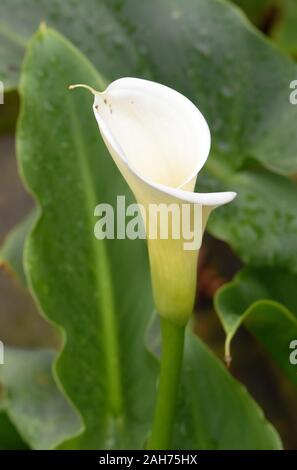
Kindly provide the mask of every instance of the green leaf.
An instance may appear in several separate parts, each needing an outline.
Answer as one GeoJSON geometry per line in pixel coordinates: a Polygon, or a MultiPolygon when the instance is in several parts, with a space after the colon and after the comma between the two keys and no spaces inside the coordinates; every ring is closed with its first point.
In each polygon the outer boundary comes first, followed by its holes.
{"type": "Polygon", "coordinates": [[[265,418],[262,411],[249,395],[245,388],[232,377],[226,368],[213,354],[199,338],[189,331],[186,339],[182,396],[182,406],[180,412],[180,420],[176,428],[176,444],[186,449],[190,449],[249,450],[263,450],[281,449],[282,445],[279,436],[273,427],[265,418]]]}
{"type": "MultiPolygon", "coordinates": [[[[279,436],[273,427],[265,418],[262,411],[248,393],[246,389],[231,376],[228,370],[200,339],[189,329],[186,333],[185,350],[182,379],[174,437],[173,448],[180,449],[219,450],[234,449],[280,449],[282,445],[279,436]]],[[[154,316],[148,328],[146,339],[148,348],[156,358],[160,355],[160,328],[158,316],[154,316]]]]}
{"type": "MultiPolygon", "coordinates": [[[[283,173],[288,173],[297,170],[295,129],[294,124],[297,114],[296,108],[289,103],[289,84],[296,76],[297,65],[280,53],[248,23],[239,10],[226,2],[215,0],[153,0],[144,4],[136,0],[127,0],[121,4],[116,0],[86,0],[82,6],[79,2],[50,2],[29,0],[25,6],[20,0],[3,0],[0,9],[1,15],[0,34],[10,38],[14,33],[29,38],[43,18],[67,36],[92,59],[100,71],[110,80],[125,74],[146,74],[183,92],[198,104],[207,117],[213,134],[213,149],[237,166],[247,157],[253,157],[270,169],[283,173]],[[146,64],[144,70],[139,69],[141,62],[146,64]],[[175,57],[171,56],[173,46],[175,51],[175,57]],[[158,21],[154,20],[158,11],[158,21]]],[[[2,50],[19,64],[21,59],[8,52],[8,46],[3,42],[2,50]]],[[[12,73],[3,59],[7,76],[12,73]]]]}
{"type": "Polygon", "coordinates": [[[80,420],[57,386],[52,377],[51,368],[55,353],[47,350],[36,350],[12,349],[5,347],[5,364],[0,366],[0,382],[3,386],[4,396],[2,407],[6,412],[10,422],[15,426],[24,441],[33,449],[51,449],[79,431],[82,425],[80,420]]]}
{"type": "Polygon", "coordinates": [[[0,250],[0,266],[3,265],[12,272],[17,275],[18,279],[26,286],[26,280],[23,265],[23,258],[24,244],[27,236],[32,227],[33,222],[36,217],[36,212],[32,211],[27,217],[10,232],[6,238],[4,243],[0,250]]]}
{"type": "Polygon", "coordinates": [[[0,450],[24,450],[28,448],[18,433],[5,412],[0,412],[0,450]]]}
{"type": "MultiPolygon", "coordinates": [[[[136,0],[126,0],[119,9],[115,10],[116,17],[127,30],[133,28],[132,41],[145,49],[145,56],[155,79],[179,90],[195,102],[207,118],[213,137],[213,153],[224,165],[225,169],[240,167],[244,161],[252,157],[269,169],[284,174],[288,174],[297,169],[297,162],[296,158],[297,144],[295,124],[297,117],[297,108],[289,103],[289,82],[296,77],[297,65],[281,53],[252,27],[238,9],[223,1],[211,0],[152,0],[144,5],[136,0]],[[176,52],[172,56],[172,48],[176,52]]],[[[111,4],[116,5],[118,1],[112,0],[111,4]]]]}
{"type": "Polygon", "coordinates": [[[117,78],[117,66],[123,75],[128,75],[132,66],[136,74],[145,68],[139,59],[134,47],[129,40],[129,37],[113,16],[108,2],[97,0],[85,0],[83,3],[77,0],[54,0],[50,1],[44,0],[28,0],[24,3],[20,0],[2,0],[0,7],[0,78],[4,83],[6,91],[17,86],[19,80],[20,68],[25,52],[26,47],[32,35],[38,28],[40,23],[44,21],[50,26],[54,27],[63,33],[78,47],[84,52],[91,61],[111,79],[117,78]]]}
{"type": "MultiPolygon", "coordinates": [[[[144,3],[137,0],[86,0],[83,6],[78,2],[72,7],[69,0],[62,3],[40,1],[36,7],[24,10],[21,0],[6,0],[1,3],[0,11],[5,21],[5,27],[13,31],[26,31],[27,37],[31,34],[41,17],[58,28],[71,38],[94,62],[109,81],[127,74],[153,79],[179,90],[195,102],[207,118],[212,134],[212,152],[205,171],[199,177],[196,188],[201,191],[238,189],[239,198],[227,208],[214,213],[210,220],[209,230],[214,236],[227,240],[243,260],[258,265],[276,265],[297,271],[296,250],[292,248],[296,243],[295,231],[288,232],[286,228],[295,228],[297,223],[295,210],[296,184],[291,183],[284,177],[276,179],[273,173],[289,175],[297,171],[297,143],[295,125],[297,118],[297,107],[289,103],[290,83],[297,75],[297,66],[262,35],[250,25],[239,9],[221,0],[153,0],[144,3]],[[287,202],[283,213],[283,201],[274,201],[275,207],[269,204],[270,191],[279,185],[282,189],[281,193],[287,202]],[[226,215],[232,222],[229,229],[224,222],[226,215]],[[265,250],[254,250],[255,246],[265,246],[265,250]],[[266,231],[267,222],[273,227],[266,231]],[[25,13],[34,10],[33,16],[25,13]],[[260,164],[266,171],[259,169],[260,164]],[[281,247],[287,247],[282,253],[281,247]]],[[[6,51],[8,45],[3,41],[2,46],[6,51]]],[[[11,72],[6,66],[6,73],[9,77],[11,72]]]]}
{"type": "MultiPolygon", "coordinates": [[[[229,243],[244,262],[256,266],[277,266],[297,272],[297,216],[296,212],[297,196],[297,187],[295,182],[258,168],[253,171],[249,169],[223,176],[227,188],[237,191],[237,198],[232,203],[214,211],[208,222],[208,230],[215,236],[229,243]]],[[[204,171],[199,176],[197,185],[198,189],[214,191],[222,187],[215,178],[211,177],[204,171]]],[[[222,171],[214,161],[208,163],[213,166],[213,173],[222,171]]]]}
{"type": "Polygon", "coordinates": [[[117,195],[126,195],[126,204],[132,202],[132,196],[106,149],[92,115],[91,96],[83,91],[74,93],[67,90],[70,83],[89,83],[99,90],[105,85],[99,75],[81,54],[69,43],[54,31],[42,27],[33,39],[24,63],[21,85],[22,109],[18,130],[18,154],[23,176],[40,207],[41,215],[26,244],[25,267],[35,296],[46,317],[59,326],[65,339],[65,346],[55,370],[68,396],[81,413],[85,424],[85,432],[68,446],[79,448],[128,448],[142,447],[146,437],[155,390],[155,372],[152,361],[143,344],[144,331],[152,309],[152,299],[145,243],[140,240],[96,240],[94,234],[94,207],[101,202],[115,205],[117,195]]]}
{"type": "Polygon", "coordinates": [[[289,362],[290,351],[290,343],[297,338],[297,301],[296,292],[297,276],[278,269],[259,269],[245,268],[236,276],[234,281],[221,287],[215,296],[215,307],[226,333],[226,355],[230,357],[230,345],[232,340],[242,323],[248,328],[270,353],[274,360],[290,379],[297,385],[296,367],[289,362]]]}

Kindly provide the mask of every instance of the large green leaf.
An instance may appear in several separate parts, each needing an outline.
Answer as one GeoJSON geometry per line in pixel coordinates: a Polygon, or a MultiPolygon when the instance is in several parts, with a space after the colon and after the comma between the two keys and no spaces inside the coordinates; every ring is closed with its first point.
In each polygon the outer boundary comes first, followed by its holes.
{"type": "Polygon", "coordinates": [[[116,78],[116,67],[119,67],[123,74],[128,74],[131,66],[136,70],[141,71],[144,67],[134,50],[133,46],[129,41],[125,32],[119,25],[109,10],[109,4],[99,0],[86,0],[82,2],[78,0],[49,0],[2,0],[0,7],[0,78],[4,83],[6,91],[17,86],[19,80],[20,68],[29,39],[43,21],[64,33],[78,47],[102,70],[111,78],[116,78]],[[117,52],[115,59],[114,55],[115,49],[117,52]]]}
{"type": "MultiPolygon", "coordinates": [[[[217,237],[228,242],[240,256],[243,261],[254,266],[277,266],[297,272],[297,253],[296,249],[297,239],[297,215],[296,211],[297,197],[297,188],[296,183],[280,176],[259,168],[253,168],[230,174],[223,175],[226,185],[239,193],[235,201],[213,212],[208,223],[208,230],[217,237]]],[[[199,177],[200,188],[213,191],[221,187],[217,180],[204,171],[199,177]]],[[[220,168],[212,170],[220,172],[220,168]]]]}
{"type": "MultiPolygon", "coordinates": [[[[186,333],[185,351],[178,410],[174,434],[174,449],[183,449],[215,450],[238,449],[280,449],[282,445],[279,436],[273,427],[265,418],[261,409],[253,400],[244,387],[237,382],[231,375],[228,370],[221,362],[209,349],[189,328],[186,333]]],[[[147,346],[154,356],[158,357],[160,353],[160,327],[158,317],[154,317],[147,332],[147,346]]]]}
{"type": "Polygon", "coordinates": [[[101,202],[115,204],[117,194],[126,195],[128,204],[132,198],[123,179],[107,153],[92,115],[91,96],[83,92],[68,92],[68,85],[73,82],[89,83],[100,89],[105,85],[98,74],[80,53],[55,32],[42,27],[30,44],[24,65],[21,84],[22,109],[18,130],[18,154],[23,177],[41,209],[41,215],[28,241],[25,256],[26,269],[35,296],[46,316],[62,329],[66,345],[55,369],[68,396],[79,410],[85,422],[85,431],[71,446],[82,448],[141,447],[145,439],[155,387],[153,365],[143,345],[144,330],[152,308],[151,292],[145,244],[141,241],[117,240],[96,240],[94,236],[94,207],[101,202]]]}
{"type": "MultiPolygon", "coordinates": [[[[136,0],[86,0],[83,5],[76,1],[52,2],[29,0],[22,2],[18,0],[3,0],[0,6],[2,31],[3,36],[11,37],[16,30],[18,35],[29,37],[36,29],[40,20],[44,19],[59,29],[84,51],[88,51],[98,69],[110,80],[124,74],[145,73],[178,89],[197,102],[208,118],[213,134],[215,151],[227,156],[226,160],[236,160],[232,164],[238,167],[244,158],[252,156],[269,168],[285,174],[297,169],[296,153],[297,143],[294,126],[297,110],[288,102],[289,82],[296,77],[296,65],[279,52],[254,30],[236,8],[226,2],[215,0],[153,0],[144,4],[136,0]],[[140,60],[146,64],[145,71],[138,70],[140,60]],[[172,47],[176,52],[172,56],[172,47]]],[[[0,50],[8,54],[8,46],[3,42],[0,50]]],[[[12,73],[5,62],[1,60],[8,76],[12,73]]],[[[20,63],[20,59],[12,53],[10,57],[20,63]]]]}
{"type": "Polygon", "coordinates": [[[226,368],[199,339],[189,332],[187,336],[185,350],[183,385],[182,390],[180,417],[176,427],[176,445],[183,445],[185,449],[191,448],[200,449],[221,449],[260,450],[281,449],[282,445],[279,436],[273,427],[265,418],[262,411],[249,395],[244,387],[237,382],[230,374],[226,368]]]}
{"type": "MultiPolygon", "coordinates": [[[[297,169],[297,142],[294,123],[297,117],[297,109],[289,103],[289,82],[296,77],[297,65],[281,53],[252,27],[238,9],[223,1],[211,0],[152,0],[144,5],[136,0],[126,0],[116,14],[123,25],[134,25],[132,37],[135,43],[146,48],[146,57],[155,78],[183,92],[198,104],[208,120],[213,138],[213,153],[223,162],[225,167],[240,168],[244,160],[251,157],[270,169],[282,173],[289,173],[297,169]]],[[[112,4],[117,4],[117,0],[112,0],[112,4]]]]}
{"type": "Polygon", "coordinates": [[[20,438],[16,440],[16,434],[11,427],[13,423],[25,442],[33,449],[51,449],[79,431],[82,426],[81,421],[56,385],[52,377],[51,369],[54,353],[47,350],[35,350],[12,349],[5,347],[5,364],[0,366],[0,384],[3,388],[4,397],[2,401],[2,409],[6,411],[9,420],[2,417],[1,422],[7,429],[10,422],[10,440],[14,437],[16,446],[21,446],[20,438]]]}
{"type": "Polygon", "coordinates": [[[27,449],[26,445],[19,435],[15,428],[4,411],[0,411],[0,450],[22,450],[27,449]]]}
{"type": "MultiPolygon", "coordinates": [[[[221,0],[155,0],[146,3],[135,0],[85,0],[83,7],[76,3],[70,8],[70,0],[63,2],[39,2],[32,18],[26,13],[36,1],[28,0],[26,10],[20,0],[2,2],[0,10],[5,21],[5,27],[31,34],[41,17],[54,24],[73,40],[82,50],[87,51],[103,75],[109,80],[126,74],[147,77],[178,89],[195,102],[206,116],[212,133],[213,143],[211,156],[197,183],[197,190],[236,189],[239,193],[238,199],[223,211],[218,211],[211,217],[208,229],[214,235],[227,241],[246,262],[259,265],[275,264],[297,271],[296,238],[296,186],[283,177],[276,178],[272,172],[288,175],[297,171],[297,142],[295,128],[297,117],[297,107],[289,103],[290,83],[297,76],[297,65],[280,52],[252,27],[238,9],[221,0]],[[270,204],[276,186],[280,186],[281,199],[276,199],[270,204]],[[87,21],[96,27],[84,28],[87,21]],[[265,166],[266,171],[259,170],[259,165],[265,166]],[[233,223],[224,224],[225,217],[233,223]],[[70,9],[73,22],[69,22],[70,9]],[[12,7],[16,12],[15,16],[11,14],[12,7]],[[84,30],[83,36],[78,25],[84,30]]],[[[1,48],[7,52],[7,45],[4,41],[1,48]]],[[[6,66],[6,72],[9,77],[11,73],[6,66]]]]}
{"type": "Polygon", "coordinates": [[[230,345],[232,340],[242,323],[254,334],[270,353],[275,361],[292,381],[297,385],[296,367],[289,362],[290,351],[290,343],[297,338],[297,299],[296,294],[297,276],[277,269],[257,269],[245,268],[236,276],[234,281],[221,287],[215,296],[215,305],[226,334],[226,355],[230,357],[230,345]]]}

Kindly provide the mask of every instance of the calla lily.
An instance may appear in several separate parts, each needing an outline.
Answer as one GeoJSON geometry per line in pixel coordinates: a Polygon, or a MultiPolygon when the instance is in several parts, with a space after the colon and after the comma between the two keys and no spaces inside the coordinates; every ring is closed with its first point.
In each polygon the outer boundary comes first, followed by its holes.
{"type": "MultiPolygon", "coordinates": [[[[137,201],[147,210],[150,204],[181,205],[190,204],[191,210],[200,209],[200,219],[199,237],[201,241],[209,214],[216,207],[229,202],[237,195],[233,192],[207,193],[195,193],[194,189],[197,175],[206,161],[209,154],[211,140],[209,128],[203,116],[196,106],[180,93],[161,84],[137,78],[123,78],[112,82],[104,92],[98,92],[85,85],[74,85],[70,87],[84,86],[94,93],[94,114],[104,141],[112,157],[134,194],[137,201]]],[[[168,239],[152,239],[147,236],[154,297],[157,310],[161,316],[177,324],[184,325],[192,312],[195,301],[197,261],[200,242],[192,251],[185,249],[185,236],[177,240],[170,233],[168,239]]],[[[154,222],[149,219],[146,228],[154,222]]]]}

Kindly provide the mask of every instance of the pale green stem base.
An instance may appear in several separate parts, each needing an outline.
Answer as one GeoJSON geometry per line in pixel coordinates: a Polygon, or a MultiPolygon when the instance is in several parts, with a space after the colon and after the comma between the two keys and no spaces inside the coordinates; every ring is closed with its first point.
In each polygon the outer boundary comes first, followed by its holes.
{"type": "Polygon", "coordinates": [[[160,372],[159,381],[155,411],[151,434],[146,448],[154,450],[163,450],[170,449],[172,433],[175,419],[175,413],[180,381],[180,375],[182,364],[184,345],[185,327],[176,325],[165,319],[161,319],[162,341],[162,346],[160,372]]]}

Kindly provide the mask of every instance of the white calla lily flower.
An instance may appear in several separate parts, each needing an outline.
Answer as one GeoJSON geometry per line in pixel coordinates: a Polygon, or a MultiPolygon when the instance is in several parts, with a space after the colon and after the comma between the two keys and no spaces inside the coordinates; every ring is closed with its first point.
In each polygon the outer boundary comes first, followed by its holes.
{"type": "Polygon", "coordinates": [[[232,192],[207,193],[195,193],[194,189],[197,176],[209,156],[211,140],[209,128],[202,114],[194,104],[180,93],[163,85],[146,80],[134,78],[122,78],[111,83],[104,92],[98,92],[85,85],[74,85],[70,87],[84,86],[94,93],[94,114],[104,141],[112,157],[134,194],[136,199],[148,212],[146,228],[153,288],[156,307],[160,315],[177,324],[185,324],[192,312],[195,300],[197,263],[199,248],[209,214],[214,208],[233,200],[237,193],[232,192]],[[149,228],[157,223],[150,219],[149,208],[152,204],[164,205],[168,207],[180,208],[186,204],[190,206],[191,220],[195,218],[194,213],[197,208],[200,219],[198,238],[199,242],[194,249],[185,249],[185,243],[189,240],[182,235],[176,240],[170,231],[167,239],[148,237],[149,228]]]}

